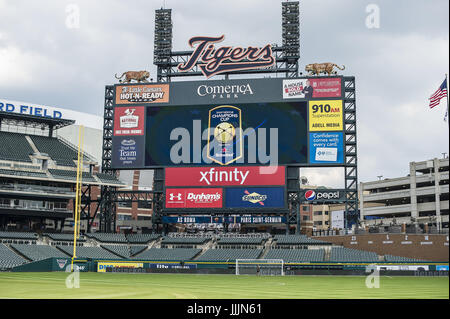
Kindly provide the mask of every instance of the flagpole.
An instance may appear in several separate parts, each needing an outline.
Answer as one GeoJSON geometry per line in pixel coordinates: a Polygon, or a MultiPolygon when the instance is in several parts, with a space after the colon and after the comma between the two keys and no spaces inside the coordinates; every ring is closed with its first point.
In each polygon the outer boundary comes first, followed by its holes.
{"type": "Polygon", "coordinates": [[[450,118],[449,109],[449,101],[448,92],[449,88],[448,83],[448,77],[446,72],[445,77],[445,78],[447,89],[446,95],[447,103],[447,120],[449,131],[450,129],[450,120],[449,116],[450,118]]]}

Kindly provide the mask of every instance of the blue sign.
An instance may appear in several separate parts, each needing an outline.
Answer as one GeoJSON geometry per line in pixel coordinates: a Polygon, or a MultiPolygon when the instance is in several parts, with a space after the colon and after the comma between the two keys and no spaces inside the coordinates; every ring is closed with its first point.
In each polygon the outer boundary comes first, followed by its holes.
{"type": "Polygon", "coordinates": [[[57,119],[62,118],[62,112],[48,108],[43,106],[25,105],[16,105],[11,103],[5,102],[0,101],[0,111],[14,113],[30,115],[57,119]]]}
{"type": "Polygon", "coordinates": [[[225,216],[227,217],[215,216],[162,216],[162,223],[187,223],[204,224],[219,223],[236,224],[240,223],[251,224],[273,224],[286,223],[286,219],[285,216],[225,216]]]}
{"type": "Polygon", "coordinates": [[[311,164],[344,164],[343,132],[310,132],[309,135],[309,156],[311,164]]]}
{"type": "Polygon", "coordinates": [[[253,208],[257,209],[272,208],[285,208],[285,192],[283,187],[241,187],[237,188],[225,188],[225,208],[253,208]]]}
{"type": "Polygon", "coordinates": [[[144,136],[126,136],[124,137],[113,137],[113,144],[112,165],[114,167],[126,168],[127,167],[139,167],[143,165],[144,136]]]}

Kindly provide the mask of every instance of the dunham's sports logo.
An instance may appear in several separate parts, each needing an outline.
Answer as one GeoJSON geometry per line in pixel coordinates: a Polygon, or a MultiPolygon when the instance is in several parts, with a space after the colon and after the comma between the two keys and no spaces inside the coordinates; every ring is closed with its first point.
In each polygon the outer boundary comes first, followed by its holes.
{"type": "Polygon", "coordinates": [[[210,37],[200,36],[191,38],[188,42],[191,47],[195,47],[194,51],[187,62],[178,65],[179,72],[187,72],[197,65],[202,73],[208,78],[217,74],[226,73],[235,71],[265,68],[273,66],[275,61],[270,43],[262,48],[252,47],[250,46],[246,48],[240,47],[223,46],[216,49],[214,43],[223,42],[224,35],[218,37],[210,37]]]}
{"type": "Polygon", "coordinates": [[[221,208],[222,204],[223,190],[220,188],[166,188],[166,199],[165,203],[167,208],[221,208]]]}

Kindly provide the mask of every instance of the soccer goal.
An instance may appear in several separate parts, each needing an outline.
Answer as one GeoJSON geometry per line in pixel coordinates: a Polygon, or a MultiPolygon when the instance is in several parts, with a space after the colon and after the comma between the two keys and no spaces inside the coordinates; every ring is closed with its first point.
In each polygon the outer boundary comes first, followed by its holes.
{"type": "Polygon", "coordinates": [[[236,275],[254,275],[277,276],[284,276],[285,272],[284,271],[284,260],[280,259],[236,259],[236,275]]]}

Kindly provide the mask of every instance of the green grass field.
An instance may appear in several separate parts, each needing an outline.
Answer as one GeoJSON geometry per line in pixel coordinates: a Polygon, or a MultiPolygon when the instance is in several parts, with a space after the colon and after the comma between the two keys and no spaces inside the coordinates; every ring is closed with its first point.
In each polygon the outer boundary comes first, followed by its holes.
{"type": "Polygon", "coordinates": [[[335,276],[287,276],[281,277],[218,275],[166,274],[84,273],[80,273],[80,288],[67,289],[65,283],[68,273],[0,273],[0,298],[30,298],[45,299],[78,298],[93,299],[97,298],[106,299],[118,298],[123,299],[136,299],[142,298],[153,299],[252,299],[318,299],[363,298],[397,298],[401,299],[418,298],[449,299],[449,277],[380,277],[380,288],[365,288],[365,277],[335,276]]]}

